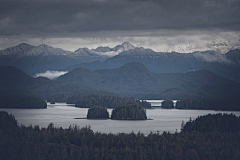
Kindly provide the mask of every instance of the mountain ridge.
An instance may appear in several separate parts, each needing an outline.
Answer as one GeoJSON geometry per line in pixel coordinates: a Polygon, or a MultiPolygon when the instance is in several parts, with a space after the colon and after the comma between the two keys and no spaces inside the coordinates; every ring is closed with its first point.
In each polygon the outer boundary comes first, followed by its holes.
{"type": "Polygon", "coordinates": [[[150,49],[146,49],[141,47],[135,47],[128,42],[125,42],[120,45],[115,46],[114,48],[106,47],[102,47],[94,49],[80,48],[74,52],[66,51],[46,45],[32,46],[24,43],[17,46],[0,51],[0,64],[5,65],[14,66],[33,76],[39,73],[43,73],[49,70],[52,71],[69,71],[75,68],[80,67],[92,70],[103,69],[110,69],[117,68],[131,62],[138,62],[144,64],[151,72],[162,73],[170,73],[185,72],[194,70],[207,69],[224,77],[232,79],[240,83],[240,74],[237,73],[240,68],[240,53],[238,49],[232,50],[225,54],[221,54],[217,52],[213,51],[196,52],[185,54],[174,52],[167,53],[161,52],[156,52],[150,49]],[[108,53],[113,54],[109,57],[108,53]]]}

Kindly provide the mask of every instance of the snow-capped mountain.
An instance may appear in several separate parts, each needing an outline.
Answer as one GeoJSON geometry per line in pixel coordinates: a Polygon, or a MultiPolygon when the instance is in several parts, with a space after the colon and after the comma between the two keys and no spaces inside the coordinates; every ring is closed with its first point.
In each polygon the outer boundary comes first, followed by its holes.
{"type": "Polygon", "coordinates": [[[32,49],[25,53],[25,55],[30,56],[37,56],[41,55],[43,56],[52,55],[56,56],[59,55],[57,56],[62,55],[69,55],[73,52],[66,51],[62,49],[58,48],[54,48],[50,46],[43,44],[40,45],[36,47],[33,47],[32,49]]]}
{"type": "Polygon", "coordinates": [[[55,71],[60,70],[66,67],[71,65],[90,62],[97,61],[102,61],[106,59],[107,57],[96,54],[92,51],[86,48],[80,49],[78,51],[74,52],[66,51],[62,49],[58,48],[54,48],[50,46],[43,44],[42,44],[38,46],[32,46],[25,43],[9,48],[0,51],[0,65],[13,66],[18,68],[27,73],[31,75],[35,75],[37,73],[42,73],[49,70],[50,71],[55,71]]]}
{"type": "Polygon", "coordinates": [[[16,46],[9,48],[0,51],[0,55],[11,56],[9,55],[14,56],[20,57],[29,56],[39,56],[56,55],[68,55],[72,53],[64,50],[59,48],[54,48],[50,46],[43,44],[42,44],[38,46],[34,46],[24,43],[23,43],[16,46]]]}
{"type": "Polygon", "coordinates": [[[24,43],[22,43],[16,46],[5,49],[0,51],[0,55],[11,56],[22,56],[29,51],[34,48],[34,46],[24,43]]]}
{"type": "Polygon", "coordinates": [[[91,50],[87,48],[80,48],[74,52],[66,51],[60,48],[54,48],[45,44],[42,44],[38,46],[34,46],[24,43],[20,44],[16,46],[5,49],[0,51],[0,55],[23,57],[24,56],[71,56],[106,56],[111,57],[117,55],[122,52],[125,51],[127,51],[135,48],[133,45],[128,42],[125,42],[121,45],[117,45],[117,46],[113,48],[105,47],[99,47],[95,49],[91,49],[91,50]]]}

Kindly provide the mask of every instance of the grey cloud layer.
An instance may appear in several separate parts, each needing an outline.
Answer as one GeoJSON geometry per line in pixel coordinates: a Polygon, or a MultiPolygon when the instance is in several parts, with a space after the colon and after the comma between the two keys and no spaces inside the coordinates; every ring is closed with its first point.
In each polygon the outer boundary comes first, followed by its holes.
{"type": "Polygon", "coordinates": [[[235,30],[240,30],[240,21],[239,17],[240,13],[240,0],[214,0],[210,1],[190,0],[105,0],[73,0],[69,1],[57,0],[1,0],[0,5],[0,36],[19,35],[23,34],[26,35],[49,37],[54,36],[58,37],[61,36],[74,36],[86,32],[109,31],[126,31],[143,30],[166,29],[180,30],[193,29],[201,30],[210,29],[235,30]]]}

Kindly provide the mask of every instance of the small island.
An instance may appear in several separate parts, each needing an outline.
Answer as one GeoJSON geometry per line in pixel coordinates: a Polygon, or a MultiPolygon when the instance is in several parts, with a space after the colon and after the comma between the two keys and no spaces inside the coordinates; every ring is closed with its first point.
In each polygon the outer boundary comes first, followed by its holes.
{"type": "Polygon", "coordinates": [[[146,120],[147,118],[146,114],[146,110],[141,106],[135,105],[126,105],[122,106],[119,106],[112,110],[112,112],[111,119],[116,120],[146,120]]]}
{"type": "Polygon", "coordinates": [[[161,108],[168,109],[173,109],[174,107],[173,101],[171,100],[164,100],[162,103],[161,108]]]}
{"type": "Polygon", "coordinates": [[[107,108],[99,106],[95,106],[93,107],[88,109],[87,118],[88,119],[109,119],[109,114],[107,110],[107,108]]]}

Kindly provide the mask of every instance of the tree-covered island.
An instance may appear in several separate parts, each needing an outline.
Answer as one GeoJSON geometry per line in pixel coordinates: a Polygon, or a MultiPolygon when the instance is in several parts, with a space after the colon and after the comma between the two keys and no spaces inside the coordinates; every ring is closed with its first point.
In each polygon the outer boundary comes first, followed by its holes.
{"type": "Polygon", "coordinates": [[[172,100],[164,100],[162,103],[161,108],[167,109],[171,109],[174,108],[174,105],[172,100]]]}
{"type": "Polygon", "coordinates": [[[88,109],[87,118],[88,119],[109,119],[109,114],[107,110],[107,108],[99,106],[95,106],[93,107],[88,109]]]}
{"type": "Polygon", "coordinates": [[[147,118],[146,114],[146,110],[142,107],[137,105],[126,105],[122,106],[119,106],[113,109],[112,112],[111,119],[118,120],[146,120],[147,118]]]}

